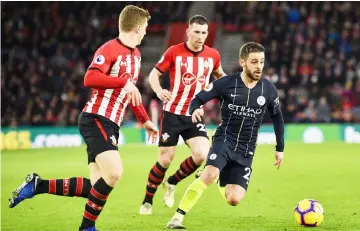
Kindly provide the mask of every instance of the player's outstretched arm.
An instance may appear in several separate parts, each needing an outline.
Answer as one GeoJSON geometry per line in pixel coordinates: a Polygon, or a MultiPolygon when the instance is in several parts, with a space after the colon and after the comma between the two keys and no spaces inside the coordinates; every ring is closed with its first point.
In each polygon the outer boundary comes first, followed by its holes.
{"type": "Polygon", "coordinates": [[[219,81],[217,80],[208,85],[205,89],[199,92],[191,102],[189,108],[189,113],[192,115],[195,110],[201,108],[201,106],[205,104],[212,99],[221,97],[220,86],[219,81]]]}
{"type": "Polygon", "coordinates": [[[196,123],[201,121],[204,114],[204,112],[202,108],[202,104],[203,105],[210,100],[216,98],[220,98],[220,93],[218,89],[216,89],[220,86],[218,81],[214,81],[214,82],[209,84],[206,88],[197,94],[195,98],[191,101],[190,105],[189,110],[190,115],[192,115],[192,123],[196,123]]]}

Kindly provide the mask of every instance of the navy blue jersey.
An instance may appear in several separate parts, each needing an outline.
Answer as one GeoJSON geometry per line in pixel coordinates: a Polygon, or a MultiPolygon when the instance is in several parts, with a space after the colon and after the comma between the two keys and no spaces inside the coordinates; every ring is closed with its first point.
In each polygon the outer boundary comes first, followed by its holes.
{"type": "Polygon", "coordinates": [[[232,150],[250,156],[254,155],[258,133],[264,114],[268,111],[273,119],[275,127],[275,131],[277,139],[277,151],[283,151],[284,145],[283,137],[284,125],[281,112],[277,90],[275,86],[269,81],[263,78],[259,80],[255,86],[251,90],[246,86],[242,80],[239,72],[231,75],[221,78],[213,82],[193,99],[190,109],[191,114],[202,105],[214,98],[219,98],[221,107],[221,124],[219,125],[213,138],[214,142],[222,140],[229,143],[232,150]]]}

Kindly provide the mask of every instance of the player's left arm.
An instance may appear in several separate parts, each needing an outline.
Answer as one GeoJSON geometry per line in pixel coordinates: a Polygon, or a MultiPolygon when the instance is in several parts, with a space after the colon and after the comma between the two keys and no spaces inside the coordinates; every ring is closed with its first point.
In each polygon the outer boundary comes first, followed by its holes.
{"type": "Polygon", "coordinates": [[[137,118],[139,122],[141,122],[143,124],[148,121],[150,121],[150,119],[143,105],[141,103],[139,106],[135,106],[131,104],[129,104],[129,106],[137,118]]]}
{"type": "Polygon", "coordinates": [[[152,142],[155,143],[157,139],[158,134],[158,130],[154,124],[151,121],[143,105],[141,103],[139,106],[135,106],[131,104],[129,104],[129,106],[137,118],[143,125],[144,129],[148,132],[149,136],[149,139],[152,139],[152,142]]]}
{"type": "Polygon", "coordinates": [[[224,72],[222,67],[221,64],[221,60],[220,55],[218,51],[216,51],[215,54],[215,60],[214,69],[212,73],[215,79],[218,79],[222,77],[226,76],[225,72],[224,72]]]}
{"type": "Polygon", "coordinates": [[[269,112],[274,125],[275,134],[276,136],[276,140],[277,146],[276,144],[275,160],[276,158],[274,165],[276,165],[278,169],[279,168],[281,164],[284,157],[283,155],[284,147],[284,121],[282,113],[280,106],[280,103],[277,90],[275,86],[273,85],[272,84],[272,88],[270,91],[270,102],[268,105],[268,110],[269,112]]]}

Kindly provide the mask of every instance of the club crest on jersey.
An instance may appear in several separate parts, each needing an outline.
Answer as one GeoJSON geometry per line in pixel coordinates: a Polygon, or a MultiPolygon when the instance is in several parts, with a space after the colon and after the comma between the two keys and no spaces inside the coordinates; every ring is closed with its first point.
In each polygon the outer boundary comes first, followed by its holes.
{"type": "Polygon", "coordinates": [[[264,105],[266,100],[264,96],[259,96],[257,99],[257,103],[261,106],[263,106],[264,105]]]}
{"type": "Polygon", "coordinates": [[[210,62],[207,60],[205,60],[204,64],[204,68],[205,68],[209,69],[211,66],[210,62]]]}
{"type": "Polygon", "coordinates": [[[202,86],[205,83],[206,79],[204,75],[202,75],[197,78],[196,77],[193,73],[187,72],[182,75],[182,81],[184,85],[189,86],[193,85],[194,83],[199,82],[202,86]]]}
{"type": "Polygon", "coordinates": [[[95,56],[94,63],[100,65],[104,64],[105,60],[105,57],[102,55],[98,55],[96,58],[95,56]]]}

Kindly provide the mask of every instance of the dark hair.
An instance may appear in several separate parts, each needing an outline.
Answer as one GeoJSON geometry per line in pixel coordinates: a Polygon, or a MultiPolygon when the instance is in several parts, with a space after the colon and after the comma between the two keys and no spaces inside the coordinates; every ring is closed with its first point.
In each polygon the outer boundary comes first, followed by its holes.
{"type": "Polygon", "coordinates": [[[239,55],[239,57],[242,59],[246,59],[249,55],[250,53],[265,52],[265,48],[260,44],[255,42],[249,42],[245,44],[240,48],[239,55]]]}
{"type": "Polygon", "coordinates": [[[208,21],[204,16],[200,15],[196,15],[192,16],[189,20],[189,25],[196,23],[202,25],[208,24],[208,21]]]}

